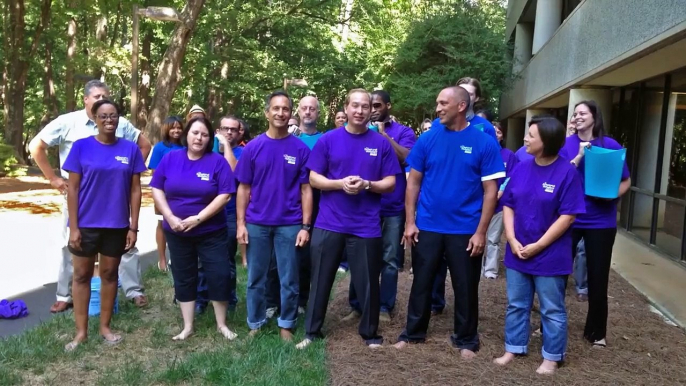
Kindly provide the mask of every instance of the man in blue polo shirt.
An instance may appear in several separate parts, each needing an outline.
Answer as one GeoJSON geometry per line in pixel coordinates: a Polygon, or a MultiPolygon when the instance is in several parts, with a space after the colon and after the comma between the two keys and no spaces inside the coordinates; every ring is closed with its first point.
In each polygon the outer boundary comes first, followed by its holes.
{"type": "Polygon", "coordinates": [[[496,141],[489,140],[487,135],[471,125],[466,116],[469,105],[469,93],[461,87],[450,87],[441,91],[437,99],[436,111],[445,129],[432,129],[420,136],[407,160],[411,167],[406,195],[406,228],[404,240],[405,245],[414,245],[416,257],[413,263],[414,280],[409,298],[406,327],[399,337],[395,347],[400,349],[411,343],[425,342],[430,316],[431,289],[440,262],[444,255],[450,270],[455,297],[453,345],[459,349],[463,358],[469,359],[474,357],[479,348],[478,328],[478,288],[487,229],[496,206],[498,188],[496,180],[505,177],[505,170],[496,141]]]}
{"type": "MultiPolygon", "coordinates": [[[[396,184],[393,192],[381,195],[381,204],[383,255],[380,284],[380,322],[390,322],[392,312],[396,302],[399,260],[398,262],[398,251],[401,247],[400,242],[404,225],[404,210],[406,179],[404,168],[405,160],[417,140],[413,130],[390,119],[391,99],[389,93],[383,90],[377,90],[372,93],[371,123],[380,134],[384,136],[392,147],[401,167],[400,171],[396,176],[396,184]]],[[[358,317],[363,313],[353,285],[351,281],[349,292],[349,302],[352,308],[352,312],[347,318],[358,317]]]]}

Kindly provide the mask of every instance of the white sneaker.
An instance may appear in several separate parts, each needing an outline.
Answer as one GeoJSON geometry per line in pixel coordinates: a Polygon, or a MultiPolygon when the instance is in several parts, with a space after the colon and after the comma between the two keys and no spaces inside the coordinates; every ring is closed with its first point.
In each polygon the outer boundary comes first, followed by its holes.
{"type": "Polygon", "coordinates": [[[339,267],[337,271],[339,273],[345,273],[347,272],[344,268],[340,267],[339,267]]]}
{"type": "Polygon", "coordinates": [[[277,311],[277,308],[275,307],[270,307],[272,308],[267,308],[266,313],[266,318],[268,319],[272,319],[275,315],[277,311]]]}
{"type": "Polygon", "coordinates": [[[302,315],[306,313],[306,309],[304,307],[300,306],[299,308],[298,306],[298,314],[301,315],[302,315]]]}

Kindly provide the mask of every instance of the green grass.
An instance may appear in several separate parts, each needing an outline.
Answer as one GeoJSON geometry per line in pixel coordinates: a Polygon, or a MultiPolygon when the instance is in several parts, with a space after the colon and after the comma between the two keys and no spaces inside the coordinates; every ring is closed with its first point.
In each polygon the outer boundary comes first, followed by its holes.
{"type": "Polygon", "coordinates": [[[318,341],[303,351],[296,350],[293,344],[303,338],[302,326],[297,330],[294,343],[285,343],[280,339],[275,321],[270,321],[257,337],[248,338],[248,328],[246,324],[245,295],[246,271],[239,266],[238,275],[239,304],[237,310],[228,317],[227,322],[230,328],[239,334],[239,338],[231,342],[224,340],[216,330],[212,308],[196,318],[194,335],[184,342],[172,342],[171,337],[180,331],[182,326],[180,310],[172,304],[173,290],[169,275],[152,269],[145,273],[144,279],[151,306],[142,310],[120,298],[120,311],[113,319],[112,326],[115,331],[123,333],[125,340],[117,347],[106,347],[98,338],[97,317],[91,319],[89,325],[89,341],[72,353],[65,354],[63,348],[73,335],[74,327],[71,314],[60,315],[25,333],[0,342],[0,386],[42,383],[49,384],[72,384],[76,378],[84,384],[109,385],[193,384],[208,385],[323,385],[327,383],[328,375],[324,341],[318,341]]]}

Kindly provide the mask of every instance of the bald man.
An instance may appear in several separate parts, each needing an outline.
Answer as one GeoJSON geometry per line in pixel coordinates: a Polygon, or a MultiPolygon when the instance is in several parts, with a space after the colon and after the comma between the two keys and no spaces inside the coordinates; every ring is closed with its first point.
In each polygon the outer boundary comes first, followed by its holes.
{"type": "Polygon", "coordinates": [[[430,318],[431,290],[440,262],[444,255],[451,273],[452,286],[455,293],[454,318],[454,330],[451,341],[465,359],[472,359],[479,348],[478,325],[478,287],[487,229],[496,205],[498,188],[496,180],[505,177],[505,170],[498,145],[488,135],[470,124],[466,116],[471,101],[467,91],[460,87],[450,87],[441,91],[437,98],[436,112],[445,128],[428,130],[418,139],[406,160],[411,168],[407,183],[406,200],[406,217],[404,245],[414,247],[413,270],[414,277],[408,305],[406,328],[401,334],[395,347],[401,349],[409,343],[420,343],[425,341],[430,318]]]}

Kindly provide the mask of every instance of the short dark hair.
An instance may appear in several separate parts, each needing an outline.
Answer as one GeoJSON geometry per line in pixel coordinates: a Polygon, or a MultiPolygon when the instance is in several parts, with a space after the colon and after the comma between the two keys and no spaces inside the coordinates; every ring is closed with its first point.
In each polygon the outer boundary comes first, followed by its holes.
{"type": "Polygon", "coordinates": [[[163,143],[168,146],[172,143],[169,135],[170,130],[173,128],[174,124],[179,123],[183,130],[183,124],[180,118],[176,116],[171,116],[166,118],[162,125],[160,129],[160,133],[163,143]]]}
{"type": "Polygon", "coordinates": [[[221,125],[221,121],[226,119],[230,120],[234,120],[239,123],[239,125],[241,124],[241,120],[236,117],[237,116],[231,115],[223,115],[225,116],[221,116],[216,122],[216,127],[218,127],[218,129],[221,125]]]}
{"type": "Polygon", "coordinates": [[[273,92],[266,97],[265,104],[265,111],[268,111],[271,103],[272,99],[279,96],[282,96],[287,98],[289,102],[290,109],[293,110],[293,101],[292,99],[287,92],[279,90],[273,92]]]}
{"type": "Polygon", "coordinates": [[[94,117],[101,106],[106,105],[113,105],[118,115],[121,115],[121,111],[118,105],[114,102],[107,99],[102,99],[97,101],[92,105],[91,112],[94,117]]]}
{"type": "Polygon", "coordinates": [[[380,97],[384,103],[391,103],[391,98],[389,93],[383,90],[375,90],[377,91],[373,91],[371,95],[380,97]]]}
{"type": "Polygon", "coordinates": [[[481,115],[479,114],[485,115],[485,119],[489,121],[490,122],[494,121],[494,117],[495,118],[492,112],[483,108],[475,113],[475,115],[481,115]]]}
{"type": "Polygon", "coordinates": [[[241,119],[238,119],[239,123],[243,128],[243,132],[244,132],[242,140],[246,143],[251,139],[250,130],[249,132],[250,127],[248,123],[245,121],[241,119]]]}
{"type": "Polygon", "coordinates": [[[547,157],[554,156],[558,154],[560,150],[564,145],[566,140],[566,128],[557,118],[547,115],[543,115],[539,116],[534,116],[529,123],[529,127],[535,124],[538,128],[539,135],[543,144],[543,155],[547,157]]]}
{"type": "Polygon", "coordinates": [[[181,140],[182,145],[187,148],[188,146],[187,137],[191,127],[194,123],[199,122],[203,123],[206,127],[208,129],[209,139],[205,149],[205,154],[212,153],[214,145],[214,138],[215,136],[213,127],[211,123],[207,118],[203,116],[204,117],[196,117],[189,120],[184,128],[181,140]]]}

